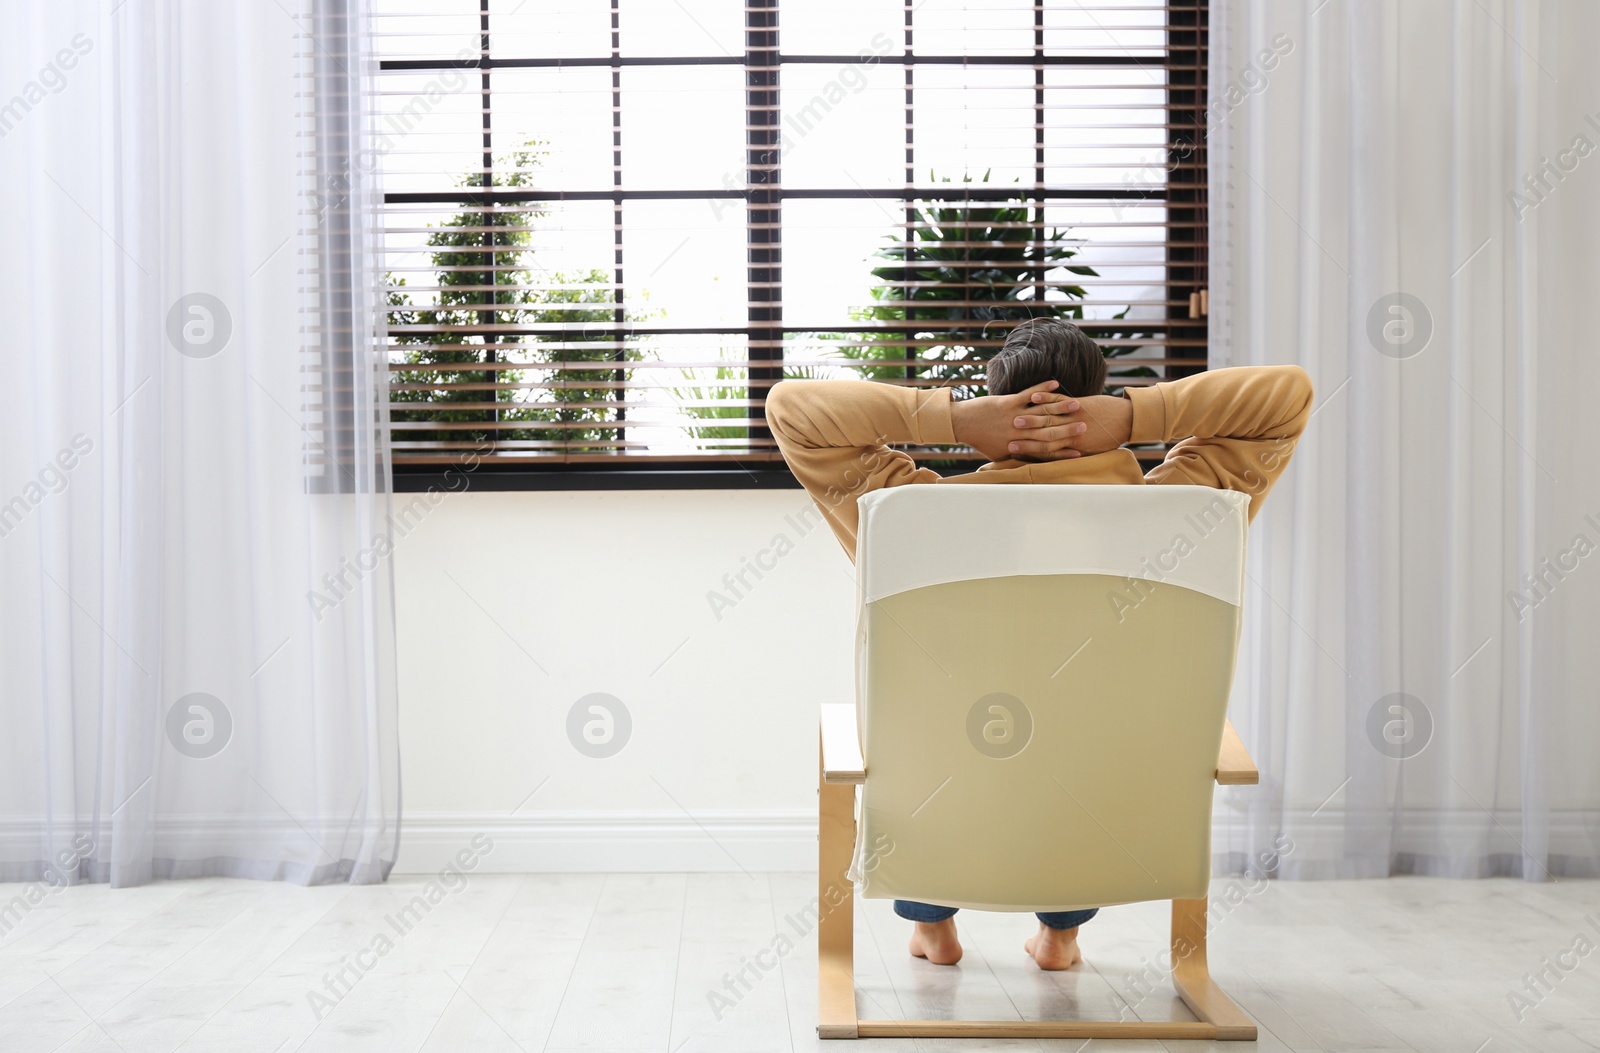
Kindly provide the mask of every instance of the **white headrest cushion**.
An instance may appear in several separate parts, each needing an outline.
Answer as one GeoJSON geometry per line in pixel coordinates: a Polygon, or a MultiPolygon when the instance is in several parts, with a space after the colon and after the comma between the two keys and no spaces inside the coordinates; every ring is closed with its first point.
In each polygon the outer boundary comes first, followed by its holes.
{"type": "Polygon", "coordinates": [[[929,585],[991,577],[1080,573],[1142,578],[1182,586],[1238,606],[1242,603],[1249,496],[1238,492],[1192,485],[938,484],[891,487],[870,492],[859,499],[860,523],[857,544],[860,600],[863,604],[929,585]]]}

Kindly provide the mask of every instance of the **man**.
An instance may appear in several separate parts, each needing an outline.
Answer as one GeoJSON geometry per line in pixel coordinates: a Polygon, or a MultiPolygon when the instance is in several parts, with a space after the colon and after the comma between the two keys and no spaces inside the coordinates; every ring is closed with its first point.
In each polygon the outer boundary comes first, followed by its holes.
{"type": "MultiPolygon", "coordinates": [[[[852,561],[856,549],[857,497],[882,487],[922,483],[985,483],[1190,484],[1232,489],[1249,495],[1251,520],[1283,471],[1311,412],[1313,389],[1306,371],[1293,365],[1217,369],[1175,381],[1125,389],[1122,397],[1102,395],[1107,370],[1102,350],[1072,323],[1036,318],[1016,325],[987,367],[990,395],[955,401],[949,389],[921,389],[856,381],[785,381],[773,386],[766,404],[767,421],[790,468],[817,503],[852,561]],[[993,460],[971,473],[943,478],[889,444],[965,444],[993,460]],[[1177,442],[1147,474],[1125,443],[1177,442]]],[[[895,913],[915,923],[909,950],[937,964],[955,964],[962,955],[951,908],[896,900],[895,913]]],[[[1076,943],[1077,930],[1096,910],[1038,914],[1040,928],[1024,947],[1042,969],[1065,969],[1082,959],[1076,943]]]]}

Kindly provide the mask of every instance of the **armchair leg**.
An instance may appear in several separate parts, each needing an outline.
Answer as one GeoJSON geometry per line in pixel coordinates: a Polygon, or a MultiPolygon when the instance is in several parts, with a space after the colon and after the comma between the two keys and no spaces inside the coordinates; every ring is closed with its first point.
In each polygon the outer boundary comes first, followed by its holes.
{"type": "Polygon", "coordinates": [[[855,849],[855,785],[825,783],[819,762],[818,987],[818,1037],[825,1039],[855,1039],[859,1037],[1004,1037],[1206,1039],[1256,1041],[1257,1026],[1211,979],[1207,959],[1207,899],[1173,900],[1171,937],[1173,986],[1198,1019],[1194,1022],[1138,1021],[1033,1021],[859,1020],[856,1000],[853,961],[853,884],[846,876],[855,849]]]}
{"type": "MultiPolygon", "coordinates": [[[[1172,919],[1173,984],[1198,1021],[1054,1021],[858,1020],[853,981],[853,919],[848,897],[841,906],[822,913],[818,928],[819,950],[819,1038],[852,1040],[860,1037],[1025,1038],[1212,1040],[1256,1041],[1258,1031],[1252,1020],[1211,980],[1206,959],[1206,900],[1174,900],[1172,919]]],[[[826,904],[851,887],[844,876],[854,843],[853,787],[822,785],[819,834],[820,850],[819,904],[826,904]]]]}
{"type": "Polygon", "coordinates": [[[855,785],[823,783],[819,764],[819,797],[818,954],[819,1038],[857,1039],[858,1021],[853,972],[853,885],[846,876],[855,847],[855,785]]]}
{"type": "Polygon", "coordinates": [[[1171,936],[1174,986],[1183,1000],[1200,1020],[1216,1026],[1216,1039],[1253,1041],[1257,1040],[1257,1028],[1248,1016],[1211,979],[1207,961],[1207,899],[1172,900],[1172,921],[1171,936]]]}

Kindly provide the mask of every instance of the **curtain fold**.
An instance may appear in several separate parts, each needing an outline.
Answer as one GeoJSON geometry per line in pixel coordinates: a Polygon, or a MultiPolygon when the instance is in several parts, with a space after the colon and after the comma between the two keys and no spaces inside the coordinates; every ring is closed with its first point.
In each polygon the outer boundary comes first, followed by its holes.
{"type": "Polygon", "coordinates": [[[304,0],[287,6],[143,0],[126,4],[23,4],[0,42],[5,67],[32,78],[8,106],[0,99],[0,288],[10,323],[0,429],[0,668],[0,880],[39,882],[32,891],[86,880],[126,886],[160,878],[224,875],[308,882],[383,880],[398,851],[399,786],[392,571],[388,557],[389,467],[377,183],[370,133],[374,61],[363,0],[304,0]]]}
{"type": "Polygon", "coordinates": [[[1304,441],[1252,531],[1247,608],[1232,715],[1263,771],[1262,786],[1221,796],[1218,868],[1236,872],[1273,853],[1283,877],[1518,876],[1533,880],[1600,875],[1600,709],[1595,704],[1600,675],[1600,469],[1591,399],[1600,378],[1587,318],[1600,273],[1600,71],[1589,52],[1600,35],[1600,7],[1580,0],[1220,1],[1213,5],[1211,85],[1212,366],[1299,362],[1315,379],[1318,403],[1304,441]]]}

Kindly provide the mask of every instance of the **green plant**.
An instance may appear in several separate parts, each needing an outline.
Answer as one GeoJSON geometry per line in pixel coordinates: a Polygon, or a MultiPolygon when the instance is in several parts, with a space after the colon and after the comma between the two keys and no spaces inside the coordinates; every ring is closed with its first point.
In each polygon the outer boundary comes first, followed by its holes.
{"type": "MultiPolygon", "coordinates": [[[[424,305],[414,304],[404,279],[388,276],[388,302],[392,344],[402,352],[404,365],[418,368],[396,370],[391,377],[391,401],[418,406],[394,411],[394,421],[459,425],[451,428],[403,430],[396,437],[409,441],[476,444],[483,441],[555,441],[578,451],[611,435],[614,429],[600,426],[616,419],[617,389],[601,385],[627,377],[626,362],[640,358],[636,349],[618,350],[614,330],[618,308],[604,270],[567,273],[547,271],[533,260],[531,222],[548,214],[536,204],[502,212],[490,206],[458,213],[427,236],[439,288],[424,305]],[[486,331],[483,327],[553,327],[530,334],[486,331]],[[531,287],[537,269],[540,286],[531,287]]],[[[457,180],[462,187],[524,187],[545,154],[532,140],[497,163],[492,178],[472,173],[457,180]]]]}
{"type": "Polygon", "coordinates": [[[747,406],[734,404],[749,398],[748,370],[742,366],[718,364],[707,378],[703,369],[684,369],[680,371],[684,383],[671,389],[675,401],[692,422],[683,426],[685,433],[695,440],[718,439],[742,439],[748,437],[749,429],[747,425],[699,424],[703,420],[747,419],[753,411],[747,406]],[[706,402],[717,403],[713,405],[695,405],[706,402]]]}
{"type": "MultiPolygon", "coordinates": [[[[685,434],[694,439],[743,439],[749,436],[749,426],[742,424],[701,424],[700,421],[741,420],[752,418],[756,409],[742,404],[747,398],[760,399],[766,388],[749,388],[747,367],[730,363],[715,365],[707,377],[704,369],[680,369],[683,384],[671,387],[674,400],[689,421],[682,426],[685,434]]],[[[781,370],[783,379],[818,378],[832,374],[813,366],[785,367],[781,370]]]]}
{"type": "MultiPolygon", "coordinates": [[[[984,363],[998,348],[979,345],[1002,335],[1014,323],[1034,316],[1083,320],[1086,289],[1073,283],[1045,285],[1054,271],[1097,278],[1094,268],[1072,263],[1082,243],[1068,241],[1063,230],[1043,227],[1035,217],[1034,206],[1020,189],[1014,199],[964,203],[958,193],[936,202],[913,206],[911,223],[886,237],[891,242],[874,255],[889,262],[873,269],[872,305],[852,311],[854,321],[880,324],[882,328],[856,335],[831,334],[840,356],[860,362],[884,362],[855,370],[864,378],[881,380],[914,378],[954,386],[959,396],[981,394],[984,363]]],[[[1101,346],[1108,359],[1130,354],[1138,345],[1101,346]]],[[[1134,367],[1115,376],[1154,375],[1147,367],[1134,367]]],[[[951,180],[930,175],[932,181],[949,184],[951,180]]],[[[969,175],[962,175],[962,184],[974,182],[969,175]]],[[[988,184],[990,172],[978,181],[988,184]]],[[[1113,317],[1125,318],[1127,308],[1113,317]]]]}

